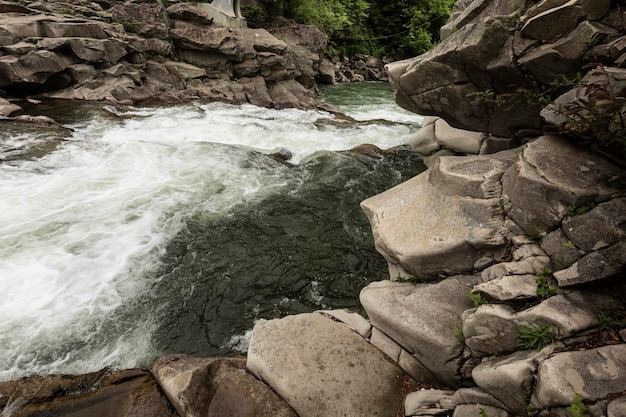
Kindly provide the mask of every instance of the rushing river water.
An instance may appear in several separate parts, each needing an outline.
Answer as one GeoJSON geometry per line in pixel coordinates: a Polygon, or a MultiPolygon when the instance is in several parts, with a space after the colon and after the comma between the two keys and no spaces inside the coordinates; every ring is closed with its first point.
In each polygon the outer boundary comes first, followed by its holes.
{"type": "MultiPolygon", "coordinates": [[[[41,154],[0,162],[0,381],[31,374],[82,373],[106,367],[149,366],[157,356],[175,352],[206,356],[240,353],[246,350],[249,332],[256,321],[324,308],[359,308],[358,291],[369,282],[386,278],[386,262],[375,252],[369,225],[358,202],[418,174],[424,167],[416,156],[405,150],[379,159],[342,151],[367,142],[386,148],[406,143],[422,119],[398,109],[386,84],[337,85],[324,90],[324,98],[358,120],[385,119],[398,123],[339,127],[314,122],[332,115],[316,111],[277,110],[214,103],[144,108],[123,108],[63,105],[48,110],[58,120],[74,131],[69,139],[41,154]],[[288,164],[266,155],[280,148],[288,149],[294,157],[288,164]]],[[[5,129],[0,134],[0,144],[30,140],[5,129]]]]}

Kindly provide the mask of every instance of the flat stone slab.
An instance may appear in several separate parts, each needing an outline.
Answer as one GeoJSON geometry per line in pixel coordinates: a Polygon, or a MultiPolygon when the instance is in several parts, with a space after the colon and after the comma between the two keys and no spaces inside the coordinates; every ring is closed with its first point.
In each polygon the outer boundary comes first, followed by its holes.
{"type": "Polygon", "coordinates": [[[376,348],[345,326],[317,313],[290,316],[257,324],[253,330],[247,358],[247,366],[249,370],[267,383],[290,404],[300,417],[318,417],[339,416],[354,417],[367,416],[394,417],[401,404],[401,391],[404,372],[376,348]]]}

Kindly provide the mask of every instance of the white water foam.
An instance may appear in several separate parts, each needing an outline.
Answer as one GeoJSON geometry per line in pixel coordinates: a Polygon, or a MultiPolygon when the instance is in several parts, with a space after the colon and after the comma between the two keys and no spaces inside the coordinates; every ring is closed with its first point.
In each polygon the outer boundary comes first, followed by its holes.
{"type": "Polygon", "coordinates": [[[249,162],[250,149],[267,153],[279,148],[290,149],[296,162],[317,151],[347,149],[362,143],[373,143],[384,148],[406,143],[412,130],[406,126],[369,126],[365,128],[319,128],[312,122],[330,115],[313,111],[261,109],[257,107],[209,104],[120,110],[111,108],[112,118],[97,116],[73,124],[74,136],[42,159],[0,164],[0,344],[3,354],[0,358],[0,382],[30,373],[88,372],[107,366],[130,367],[157,355],[150,336],[158,324],[158,318],[149,314],[134,317],[130,306],[139,303],[154,283],[146,279],[158,266],[166,244],[184,225],[186,216],[195,211],[223,215],[237,204],[272,193],[290,181],[288,170],[276,166],[249,162]]]}

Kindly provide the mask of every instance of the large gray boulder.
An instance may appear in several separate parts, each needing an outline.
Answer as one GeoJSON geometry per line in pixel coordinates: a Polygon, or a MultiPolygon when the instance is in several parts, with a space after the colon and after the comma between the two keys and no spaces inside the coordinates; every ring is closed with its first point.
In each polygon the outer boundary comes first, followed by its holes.
{"type": "Polygon", "coordinates": [[[574,336],[584,331],[598,326],[597,312],[610,302],[610,298],[603,295],[590,292],[575,291],[568,294],[562,294],[550,297],[533,307],[517,312],[512,307],[501,304],[490,304],[482,305],[475,309],[466,311],[463,315],[463,332],[467,347],[478,357],[498,355],[502,353],[515,351],[517,347],[516,337],[520,334],[520,326],[549,326],[557,339],[562,339],[574,336]]]}
{"type": "Polygon", "coordinates": [[[529,402],[535,373],[540,362],[546,359],[552,352],[553,348],[547,348],[539,352],[535,351],[525,352],[519,352],[503,357],[492,357],[482,362],[472,370],[472,376],[475,383],[481,388],[492,395],[504,405],[506,409],[514,413],[526,413],[526,406],[529,402]]]}
{"type": "Polygon", "coordinates": [[[557,354],[541,363],[538,368],[536,389],[532,399],[532,404],[537,408],[563,406],[570,405],[576,394],[581,395],[583,400],[595,401],[612,393],[618,393],[626,390],[626,344],[620,344],[582,351],[565,352],[557,354]]]}
{"type": "Polygon", "coordinates": [[[543,136],[527,146],[520,154],[514,169],[507,171],[503,178],[503,192],[505,196],[504,202],[507,216],[515,222],[530,238],[535,238],[555,229],[565,217],[570,206],[580,207],[590,202],[606,201],[618,191],[623,177],[623,171],[616,165],[602,156],[559,136],[543,136]]]}
{"type": "Polygon", "coordinates": [[[502,257],[506,243],[504,221],[501,204],[502,191],[501,178],[512,163],[512,155],[443,157],[424,173],[387,191],[363,201],[361,205],[371,223],[377,249],[389,263],[392,278],[399,274],[409,274],[421,279],[436,279],[442,274],[450,275],[466,273],[475,269],[478,263],[491,262],[502,257]]]}
{"type": "Polygon", "coordinates": [[[349,417],[370,416],[395,416],[401,399],[401,390],[404,372],[380,351],[347,327],[318,313],[296,315],[260,323],[254,326],[247,358],[247,368],[264,381],[291,405],[300,417],[345,416],[349,417]]]}
{"type": "Polygon", "coordinates": [[[451,386],[458,386],[460,382],[459,370],[461,363],[462,345],[458,337],[462,312],[474,306],[467,296],[468,291],[479,279],[473,276],[463,276],[448,279],[436,284],[412,284],[390,281],[383,281],[370,284],[361,291],[360,300],[374,326],[390,337],[413,355],[415,359],[441,381],[451,386]]]}

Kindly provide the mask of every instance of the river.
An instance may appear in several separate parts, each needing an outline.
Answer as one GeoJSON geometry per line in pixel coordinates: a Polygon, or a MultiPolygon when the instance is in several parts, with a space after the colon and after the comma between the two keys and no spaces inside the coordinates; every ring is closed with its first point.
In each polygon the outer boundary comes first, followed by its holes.
{"type": "MultiPolygon", "coordinates": [[[[323,89],[323,98],[358,120],[385,119],[395,123],[341,127],[317,122],[333,117],[321,111],[279,110],[211,103],[138,108],[78,105],[62,105],[40,109],[74,131],[68,139],[46,151],[0,162],[0,382],[32,374],[83,373],[109,366],[115,368],[147,367],[159,355],[177,352],[198,356],[244,354],[254,322],[317,309],[340,308],[359,310],[358,293],[369,282],[386,278],[386,262],[376,251],[368,223],[358,203],[413,176],[425,169],[418,156],[404,150],[377,158],[342,151],[367,142],[384,149],[403,144],[419,129],[420,117],[397,108],[388,85],[364,83],[332,86],[323,89]],[[294,157],[287,163],[267,156],[280,149],[288,149],[294,157]]],[[[0,145],[34,140],[5,128],[0,134],[0,145]]]]}

